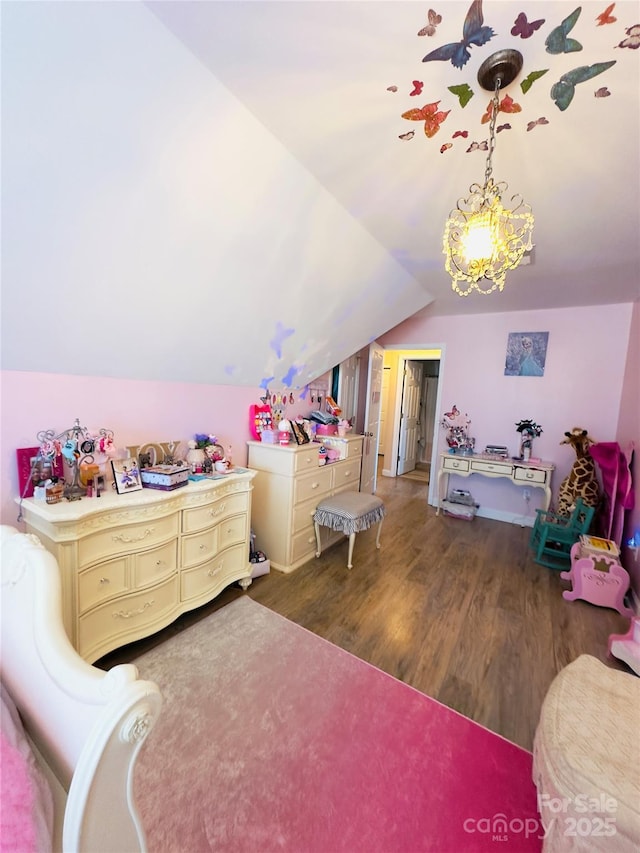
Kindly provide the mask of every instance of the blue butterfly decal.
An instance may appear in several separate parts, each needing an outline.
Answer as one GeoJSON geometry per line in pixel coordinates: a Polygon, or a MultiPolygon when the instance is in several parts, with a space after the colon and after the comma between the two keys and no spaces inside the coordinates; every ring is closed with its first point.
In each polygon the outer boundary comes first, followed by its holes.
{"type": "Polygon", "coordinates": [[[570,104],[575,94],[575,86],[600,74],[615,64],[615,60],[606,62],[596,63],[590,66],[582,66],[562,75],[559,81],[552,86],[551,91],[551,97],[561,111],[566,110],[570,104]]]}
{"type": "Polygon", "coordinates": [[[495,34],[492,28],[483,25],[482,0],[474,0],[467,13],[463,27],[463,36],[462,41],[448,44],[434,50],[424,57],[422,61],[426,62],[436,60],[445,61],[450,60],[455,68],[462,68],[470,58],[469,47],[474,46],[482,46],[492,38],[495,34]]]}
{"type": "Polygon", "coordinates": [[[582,51],[582,44],[576,40],[568,37],[568,33],[573,29],[581,13],[581,7],[578,7],[566,18],[562,21],[560,25],[552,30],[545,42],[546,50],[551,54],[557,54],[582,51]]]}

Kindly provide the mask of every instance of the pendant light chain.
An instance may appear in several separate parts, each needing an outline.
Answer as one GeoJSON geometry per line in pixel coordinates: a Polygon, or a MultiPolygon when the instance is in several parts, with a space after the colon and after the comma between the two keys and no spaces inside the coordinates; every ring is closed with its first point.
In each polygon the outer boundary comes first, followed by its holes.
{"type": "Polygon", "coordinates": [[[495,130],[497,116],[499,109],[499,92],[501,84],[501,79],[497,77],[495,83],[495,87],[493,96],[489,132],[488,156],[487,157],[485,173],[485,188],[487,187],[492,175],[492,157],[495,146],[496,139],[495,130]]]}

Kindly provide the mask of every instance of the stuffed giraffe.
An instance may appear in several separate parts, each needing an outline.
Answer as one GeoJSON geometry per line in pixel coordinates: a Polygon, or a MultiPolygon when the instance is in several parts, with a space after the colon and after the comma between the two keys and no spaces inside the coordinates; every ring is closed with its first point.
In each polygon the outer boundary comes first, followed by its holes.
{"type": "Polygon", "coordinates": [[[590,445],[595,443],[586,430],[579,428],[575,428],[569,432],[565,432],[565,438],[559,444],[570,444],[575,451],[577,457],[569,473],[562,482],[559,489],[557,514],[563,516],[569,516],[578,498],[582,498],[583,503],[587,506],[596,508],[600,501],[600,489],[597,477],[595,463],[589,452],[590,445]]]}

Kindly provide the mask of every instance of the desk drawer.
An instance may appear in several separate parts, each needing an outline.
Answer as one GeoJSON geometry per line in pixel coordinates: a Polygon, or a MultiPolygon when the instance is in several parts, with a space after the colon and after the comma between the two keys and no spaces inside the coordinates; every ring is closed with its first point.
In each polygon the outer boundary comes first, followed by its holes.
{"type": "Polygon", "coordinates": [[[204,596],[208,596],[223,585],[232,580],[249,574],[248,551],[243,543],[227,549],[217,554],[215,558],[198,567],[182,571],[180,579],[180,591],[181,601],[187,601],[204,596]]]}
{"type": "Polygon", "coordinates": [[[474,472],[474,471],[485,474],[493,474],[502,476],[511,477],[513,472],[513,466],[507,463],[493,462],[478,460],[473,460],[471,464],[471,471],[474,472]]]}
{"type": "Polygon", "coordinates": [[[294,469],[296,474],[298,474],[306,470],[310,470],[317,469],[319,467],[319,453],[320,445],[315,443],[309,443],[309,448],[299,451],[295,455],[294,469]]]}
{"type": "Polygon", "coordinates": [[[200,564],[206,560],[215,556],[219,549],[218,543],[219,527],[215,527],[211,529],[200,533],[182,537],[181,542],[181,564],[183,568],[189,568],[200,564]]]}
{"type": "Polygon", "coordinates": [[[445,457],[443,461],[443,470],[459,473],[465,473],[470,471],[470,459],[464,459],[451,457],[445,457]]]}
{"type": "Polygon", "coordinates": [[[517,482],[518,481],[542,484],[546,482],[548,472],[544,470],[520,467],[515,467],[514,478],[517,482]]]}
{"type": "Polygon", "coordinates": [[[80,572],[78,576],[78,612],[83,613],[100,603],[104,601],[122,594],[128,590],[127,567],[128,556],[121,556],[80,572]]]}
{"type": "Polygon", "coordinates": [[[177,570],[177,540],[173,540],[167,544],[151,550],[133,555],[133,585],[137,590],[157,583],[177,570]]]}

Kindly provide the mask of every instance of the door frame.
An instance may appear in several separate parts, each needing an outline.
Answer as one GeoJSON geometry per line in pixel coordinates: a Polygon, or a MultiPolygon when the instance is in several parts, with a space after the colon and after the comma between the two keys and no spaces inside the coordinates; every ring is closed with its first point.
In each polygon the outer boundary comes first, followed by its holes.
{"type": "Polygon", "coordinates": [[[431,457],[431,469],[432,475],[429,479],[428,504],[437,506],[437,481],[439,442],[436,438],[439,430],[443,381],[445,365],[446,345],[441,343],[437,344],[413,345],[387,345],[383,349],[396,352],[398,356],[395,402],[393,414],[393,421],[391,425],[391,413],[387,411],[393,438],[391,448],[391,465],[387,466],[385,456],[385,467],[382,473],[386,476],[397,477],[397,461],[399,449],[399,436],[401,411],[402,375],[406,361],[431,361],[436,360],[440,362],[436,400],[436,410],[434,430],[434,438],[431,457]]]}

